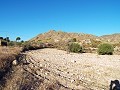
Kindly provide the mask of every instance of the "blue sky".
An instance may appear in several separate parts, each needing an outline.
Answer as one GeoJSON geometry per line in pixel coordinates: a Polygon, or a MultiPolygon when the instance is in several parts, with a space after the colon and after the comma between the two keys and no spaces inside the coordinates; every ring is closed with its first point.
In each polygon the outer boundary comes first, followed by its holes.
{"type": "Polygon", "coordinates": [[[120,33],[120,0],[0,0],[0,36],[7,37],[5,36],[9,36],[13,41],[18,36],[20,36],[22,40],[28,40],[41,33],[48,32],[46,31],[53,30],[61,30],[67,32],[76,32],[80,33],[80,32],[84,33],[93,34],[99,36],[107,34],[118,33],[120,33]]]}

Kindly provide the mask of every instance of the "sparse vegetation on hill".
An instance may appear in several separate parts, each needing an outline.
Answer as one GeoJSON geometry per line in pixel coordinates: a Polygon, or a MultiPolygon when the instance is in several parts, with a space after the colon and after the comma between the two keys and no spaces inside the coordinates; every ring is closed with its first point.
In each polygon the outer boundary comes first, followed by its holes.
{"type": "Polygon", "coordinates": [[[87,52],[95,53],[97,52],[97,48],[99,44],[104,43],[108,43],[108,42],[112,44],[114,44],[114,48],[116,44],[118,47],[119,48],[120,48],[120,44],[119,46],[118,44],[120,41],[118,38],[119,38],[120,34],[107,35],[101,36],[99,37],[94,35],[81,33],[69,33],[60,31],[50,30],[51,31],[41,34],[40,34],[32,39],[31,38],[30,42],[32,41],[36,42],[49,43],[53,45],[54,47],[62,50],[66,50],[67,44],[69,41],[73,42],[77,42],[81,44],[84,48],[86,53],[87,52]]]}
{"type": "Polygon", "coordinates": [[[120,38],[120,33],[115,33],[117,34],[106,35],[102,35],[104,36],[98,37],[103,41],[108,42],[113,44],[116,43],[120,42],[119,36],[120,38]]]}
{"type": "Polygon", "coordinates": [[[50,30],[50,31],[43,34],[40,34],[29,41],[33,41],[38,42],[36,41],[40,40],[44,42],[49,42],[53,41],[54,42],[63,41],[67,41],[71,39],[72,39],[79,42],[79,41],[87,39],[95,39],[98,37],[93,35],[88,34],[78,33],[69,33],[60,31],[50,30]]]}

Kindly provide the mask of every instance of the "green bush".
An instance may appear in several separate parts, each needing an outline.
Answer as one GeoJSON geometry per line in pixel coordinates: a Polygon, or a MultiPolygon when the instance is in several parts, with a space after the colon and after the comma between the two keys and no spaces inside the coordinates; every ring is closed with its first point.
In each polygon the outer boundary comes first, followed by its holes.
{"type": "Polygon", "coordinates": [[[78,53],[82,53],[83,51],[82,45],[81,47],[80,44],[76,43],[72,43],[70,44],[69,45],[69,51],[71,52],[78,53]]]}
{"type": "Polygon", "coordinates": [[[102,43],[104,44],[100,44],[98,47],[98,54],[101,55],[112,55],[114,50],[113,46],[112,45],[107,43],[102,43]]]}
{"type": "Polygon", "coordinates": [[[31,45],[32,44],[27,44],[23,46],[23,51],[35,50],[40,49],[40,47],[31,45]]]}
{"type": "Polygon", "coordinates": [[[22,51],[25,52],[23,51],[35,50],[45,48],[47,48],[45,44],[43,43],[38,44],[36,43],[26,42],[21,46],[23,47],[22,51]]]}

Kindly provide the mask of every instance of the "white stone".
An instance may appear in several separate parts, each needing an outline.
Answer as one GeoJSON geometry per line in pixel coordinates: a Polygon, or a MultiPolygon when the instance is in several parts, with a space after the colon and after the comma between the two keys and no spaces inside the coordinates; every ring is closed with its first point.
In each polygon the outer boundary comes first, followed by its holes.
{"type": "Polygon", "coordinates": [[[71,84],[72,83],[76,80],[71,80],[71,84]]]}
{"type": "Polygon", "coordinates": [[[47,71],[45,74],[46,75],[48,75],[47,71]]]}
{"type": "Polygon", "coordinates": [[[73,63],[77,62],[75,60],[71,60],[72,64],[73,63]]]}
{"type": "Polygon", "coordinates": [[[36,70],[36,74],[39,75],[42,73],[38,70],[36,70]]]}
{"type": "Polygon", "coordinates": [[[12,63],[12,65],[17,65],[18,63],[17,59],[16,61],[15,59],[12,63]]]}
{"type": "Polygon", "coordinates": [[[42,63],[41,65],[40,63],[40,67],[43,67],[42,63]]]}

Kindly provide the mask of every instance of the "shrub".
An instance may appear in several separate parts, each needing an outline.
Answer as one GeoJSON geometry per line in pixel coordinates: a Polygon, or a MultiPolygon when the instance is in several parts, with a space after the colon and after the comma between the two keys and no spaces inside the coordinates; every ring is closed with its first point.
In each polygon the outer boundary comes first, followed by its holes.
{"type": "Polygon", "coordinates": [[[82,46],[79,45],[81,44],[76,43],[72,43],[70,44],[69,45],[69,50],[70,52],[79,53],[81,52],[82,54],[83,50],[82,46]]]}
{"type": "Polygon", "coordinates": [[[25,52],[23,51],[35,50],[39,49],[46,48],[46,45],[43,43],[39,44],[35,43],[26,42],[21,46],[23,47],[22,51],[25,52]]]}
{"type": "Polygon", "coordinates": [[[73,42],[76,42],[77,41],[76,38],[73,38],[73,42]]]}
{"type": "Polygon", "coordinates": [[[98,47],[98,54],[101,55],[112,55],[114,50],[113,46],[112,45],[107,43],[102,43],[104,44],[100,44],[98,47]]]}
{"type": "Polygon", "coordinates": [[[23,53],[24,51],[35,50],[39,48],[37,46],[33,46],[29,44],[27,44],[23,46],[23,53]]]}
{"type": "Polygon", "coordinates": [[[8,46],[15,46],[16,43],[14,41],[10,41],[9,43],[8,41],[8,46]]]}

